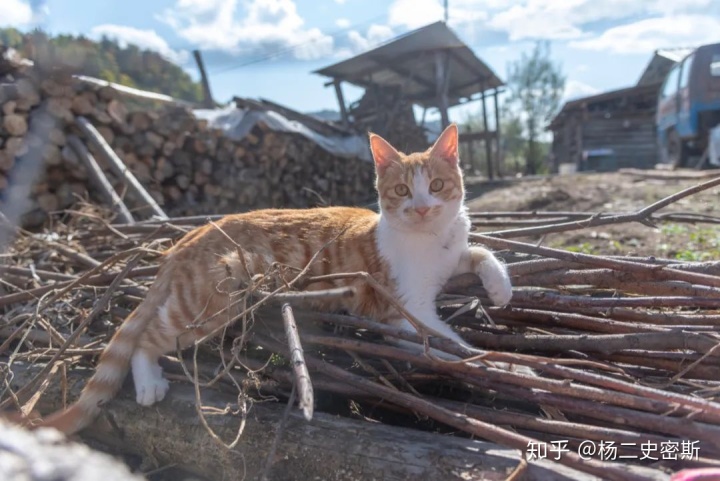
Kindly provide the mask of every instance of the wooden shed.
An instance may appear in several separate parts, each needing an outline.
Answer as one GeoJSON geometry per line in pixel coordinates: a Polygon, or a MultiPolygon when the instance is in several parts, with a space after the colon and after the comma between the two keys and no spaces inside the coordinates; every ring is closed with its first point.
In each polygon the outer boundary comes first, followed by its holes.
{"type": "MultiPolygon", "coordinates": [[[[401,149],[414,150],[428,146],[423,127],[425,114],[419,126],[413,112],[413,104],[422,107],[424,112],[431,108],[439,111],[443,128],[449,124],[448,108],[478,99],[481,103],[485,130],[460,137],[462,142],[484,141],[487,158],[491,159],[497,151],[499,132],[488,127],[487,102],[492,102],[496,116],[495,125],[499,125],[497,99],[503,81],[443,22],[437,22],[399,36],[384,45],[314,72],[332,79],[325,86],[334,86],[344,124],[360,130],[370,130],[382,135],[401,149]],[[352,105],[346,104],[342,88],[344,82],[366,89],[364,96],[352,105]]],[[[489,176],[493,177],[493,161],[487,163],[489,176]]]]}
{"type": "Polygon", "coordinates": [[[549,128],[553,133],[552,151],[554,170],[558,171],[559,164],[574,164],[577,171],[611,171],[626,167],[643,168],[652,168],[658,161],[655,120],[658,93],[667,73],[676,62],[682,59],[689,49],[679,48],[657,50],[646,66],[635,86],[568,101],[552,121],[549,128]]]}
{"type": "Polygon", "coordinates": [[[561,163],[573,163],[578,171],[610,171],[625,167],[648,168],[653,167],[657,160],[657,152],[655,138],[655,109],[658,87],[651,85],[634,87],[612,91],[567,102],[558,115],[554,118],[549,127],[553,134],[552,155],[556,167],[561,163]]]}

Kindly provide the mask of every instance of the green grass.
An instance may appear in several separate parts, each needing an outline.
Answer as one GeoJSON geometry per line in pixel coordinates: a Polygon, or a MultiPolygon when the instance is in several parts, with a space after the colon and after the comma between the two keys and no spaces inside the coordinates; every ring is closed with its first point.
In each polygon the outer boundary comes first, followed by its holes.
{"type": "Polygon", "coordinates": [[[569,246],[564,249],[573,252],[581,253],[586,254],[595,254],[596,252],[595,247],[589,243],[583,242],[584,243],[574,246],[569,246]]]}
{"type": "Polygon", "coordinates": [[[688,261],[701,261],[716,260],[720,259],[720,227],[710,226],[695,226],[669,223],[661,225],[661,234],[674,244],[683,246],[680,250],[676,250],[667,243],[663,243],[660,247],[668,256],[679,260],[688,261]]]}

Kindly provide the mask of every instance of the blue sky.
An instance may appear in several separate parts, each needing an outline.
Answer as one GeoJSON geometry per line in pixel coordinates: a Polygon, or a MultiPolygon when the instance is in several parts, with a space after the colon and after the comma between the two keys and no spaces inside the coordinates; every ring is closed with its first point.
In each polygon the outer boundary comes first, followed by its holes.
{"type": "MultiPolygon", "coordinates": [[[[99,38],[102,34],[158,51],[183,66],[192,76],[197,77],[190,51],[196,47],[203,51],[215,99],[226,102],[234,95],[266,98],[303,111],[337,108],[333,89],[324,87],[325,79],[310,72],[368,49],[412,29],[443,18],[442,0],[4,0],[0,0],[0,26],[14,26],[23,30],[38,26],[53,33],[81,34],[99,38]]],[[[720,0],[450,0],[449,25],[503,79],[509,63],[531,49],[535,39],[551,40],[553,56],[567,74],[566,99],[635,84],[655,48],[692,46],[720,41],[720,0]]],[[[346,95],[351,101],[359,96],[359,89],[346,88],[346,95]]],[[[451,119],[464,116],[462,109],[453,109],[451,119]]]]}

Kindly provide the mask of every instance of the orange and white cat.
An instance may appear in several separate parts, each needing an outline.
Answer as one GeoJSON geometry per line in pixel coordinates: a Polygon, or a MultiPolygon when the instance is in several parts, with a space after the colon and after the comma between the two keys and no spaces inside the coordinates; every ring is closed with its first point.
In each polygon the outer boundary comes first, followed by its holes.
{"type": "MultiPolygon", "coordinates": [[[[319,251],[317,259],[309,268],[309,275],[365,271],[390,290],[409,312],[426,326],[448,338],[464,344],[460,336],[438,317],[434,301],[451,275],[472,272],[479,274],[492,301],[497,305],[507,305],[513,292],[506,268],[485,248],[467,245],[470,222],[465,209],[462,173],[459,166],[457,126],[451,124],[428,151],[406,155],[397,151],[381,137],[371,134],[369,140],[376,167],[380,214],[365,209],[340,207],[294,210],[264,210],[228,216],[217,222],[193,230],[166,252],[156,279],[144,300],[119,328],[101,356],[96,371],[75,404],[47,418],[42,424],[70,433],[83,429],[99,412],[102,406],[114,396],[131,367],[138,404],[150,405],[163,399],[169,387],[158,363],[159,357],[176,349],[177,343],[184,348],[228,321],[229,315],[212,316],[227,306],[232,292],[242,288],[257,274],[264,274],[274,265],[281,264],[295,268],[288,277],[293,277],[319,251]]],[[[360,279],[344,279],[309,285],[309,289],[349,286],[356,287],[356,295],[343,303],[343,307],[358,315],[367,316],[398,327],[413,329],[411,324],[360,279]]]]}

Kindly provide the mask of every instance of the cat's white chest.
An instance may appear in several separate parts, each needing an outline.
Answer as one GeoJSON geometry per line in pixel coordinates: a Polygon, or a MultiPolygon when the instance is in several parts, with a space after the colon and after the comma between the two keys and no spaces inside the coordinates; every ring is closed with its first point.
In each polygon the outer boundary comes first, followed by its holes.
{"type": "Polygon", "coordinates": [[[468,227],[465,219],[460,217],[443,231],[438,233],[410,232],[398,231],[381,220],[378,226],[377,237],[378,250],[390,268],[390,272],[396,283],[397,294],[403,299],[432,303],[436,295],[458,266],[461,256],[467,248],[468,227]]]}

